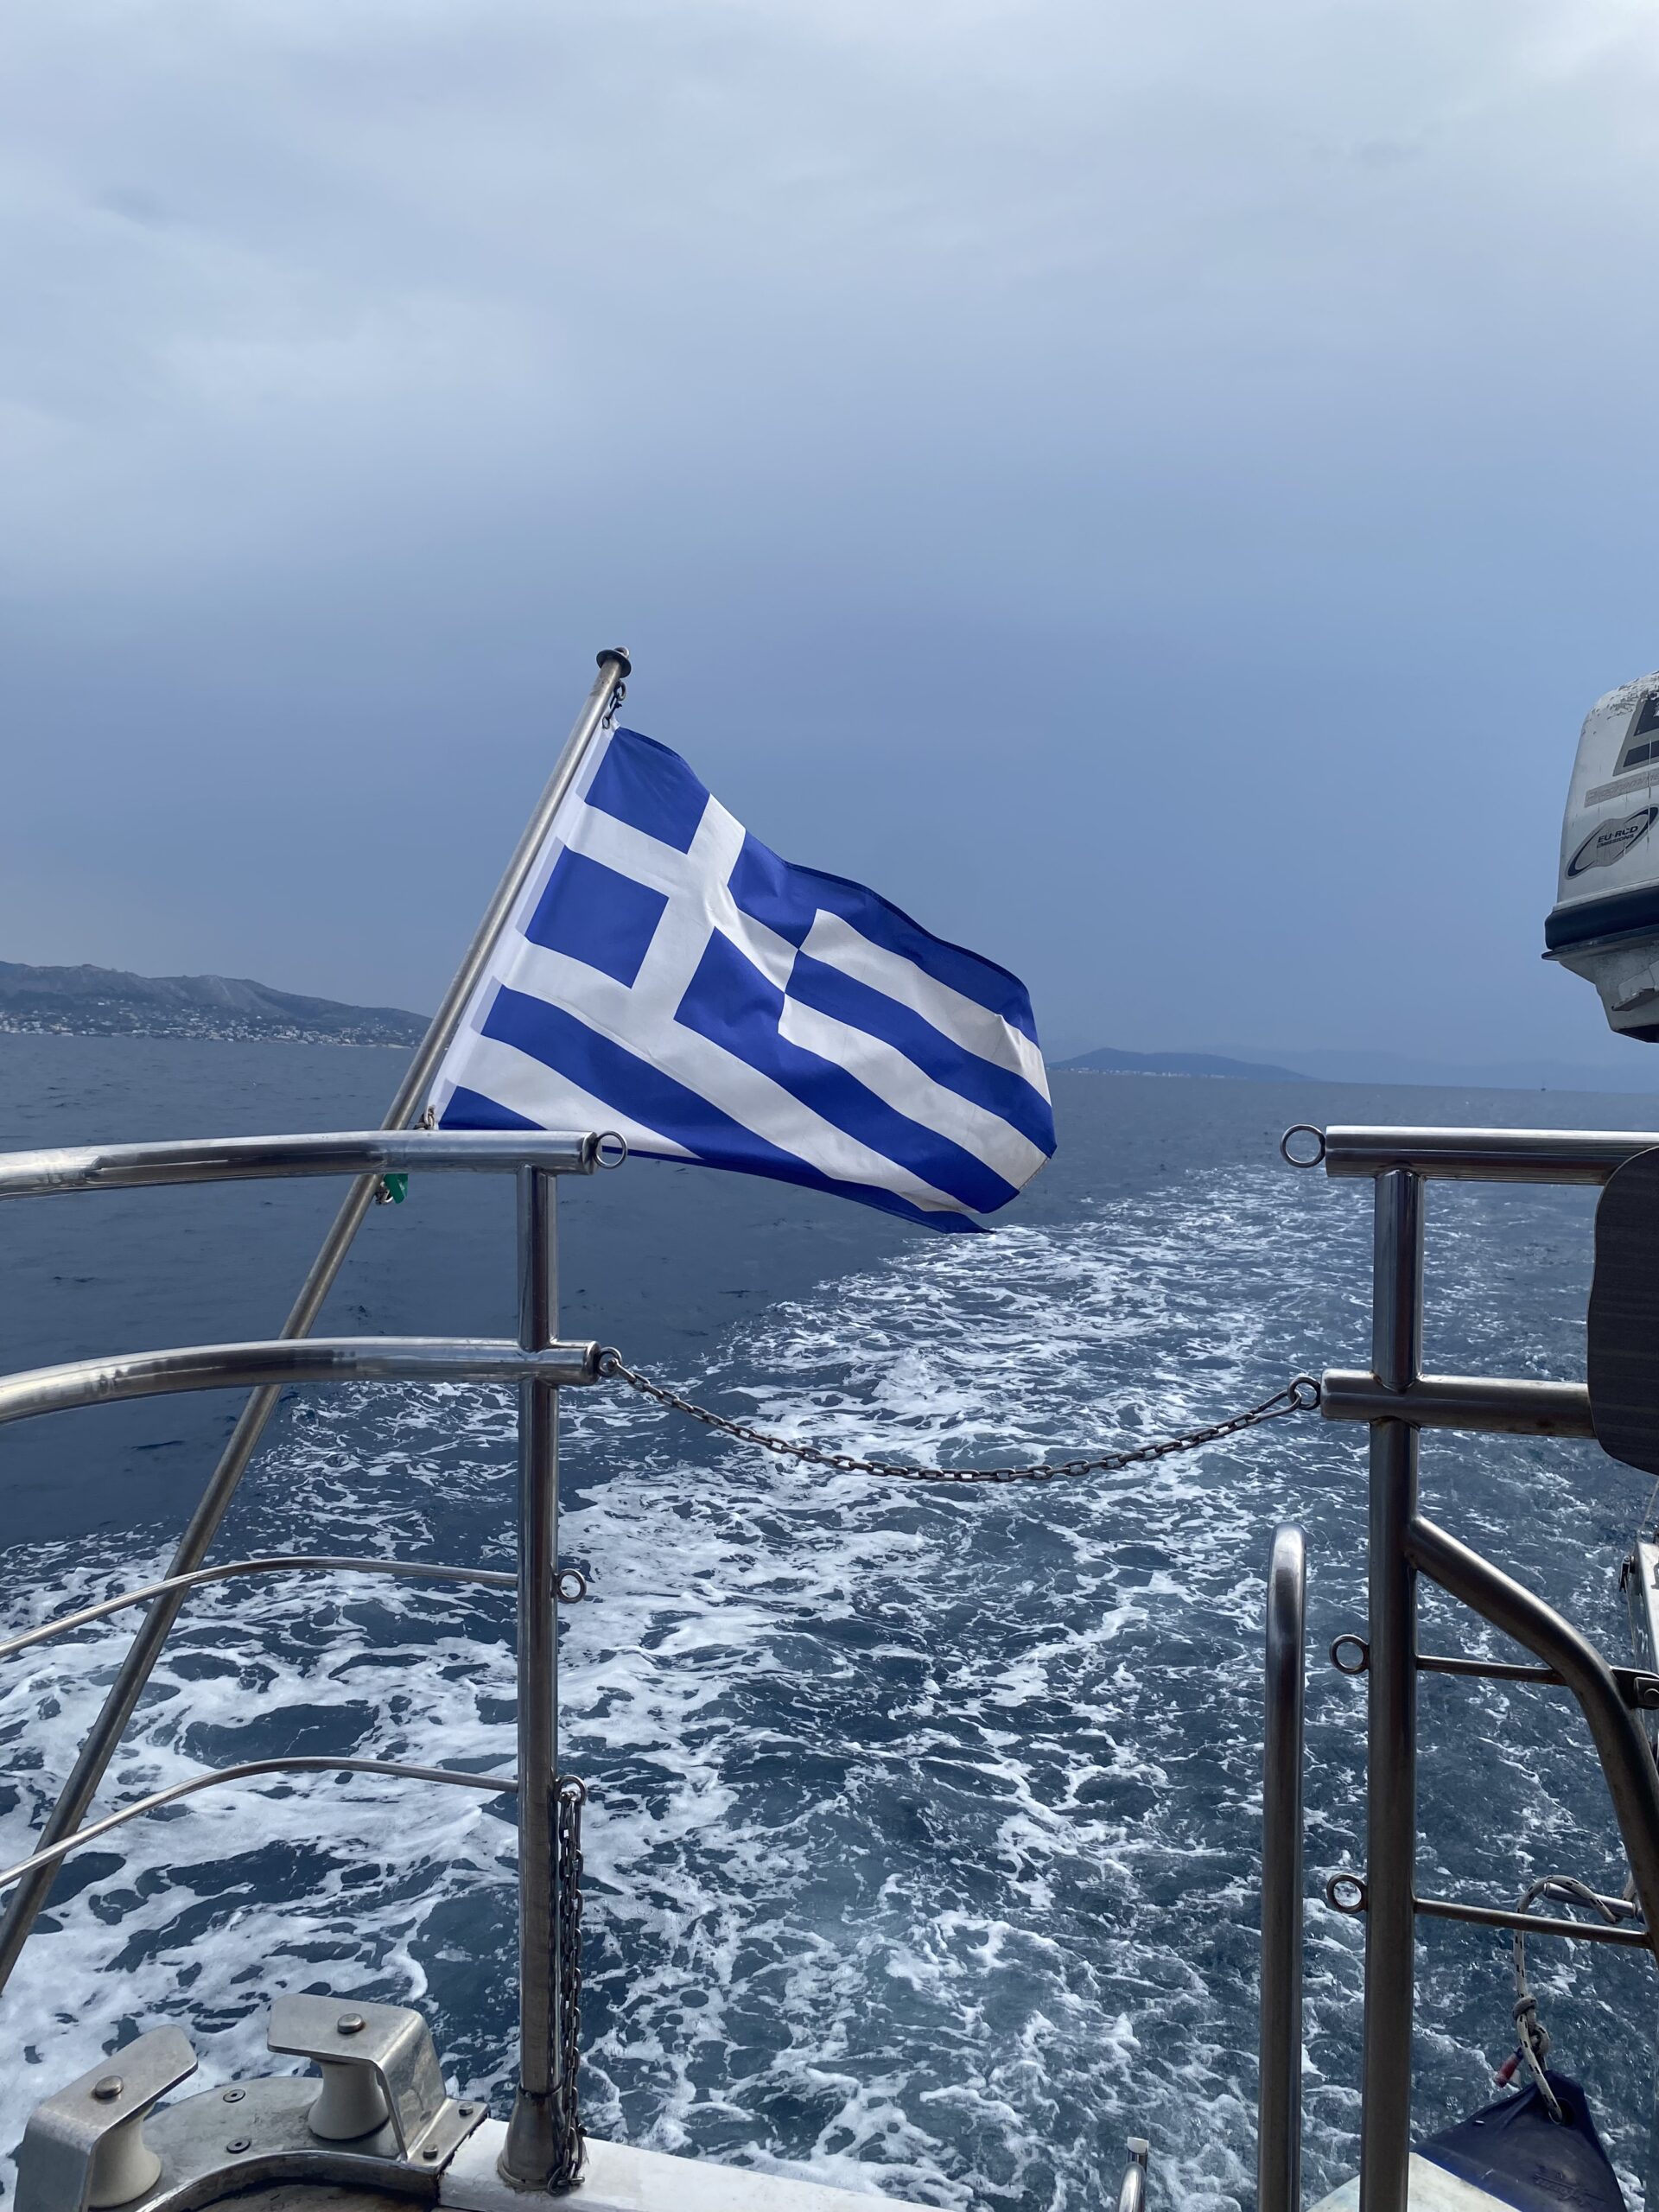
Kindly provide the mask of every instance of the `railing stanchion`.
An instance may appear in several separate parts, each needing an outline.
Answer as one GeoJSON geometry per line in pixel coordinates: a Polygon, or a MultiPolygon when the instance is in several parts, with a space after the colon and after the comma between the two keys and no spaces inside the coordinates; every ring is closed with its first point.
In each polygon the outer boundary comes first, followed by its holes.
{"type": "Polygon", "coordinates": [[[1302,2031],[1306,1548],[1301,1529],[1285,1524],[1274,1532],[1268,1570],[1265,1645],[1265,1708],[1261,1993],[1258,2109],[1258,2212],[1300,2212],[1302,2031]]]}
{"type": "MultiPolygon", "coordinates": [[[[1367,1843],[1361,2212],[1408,2212],[1414,1963],[1414,1861],[1416,1786],[1416,1580],[1407,1554],[1407,1532],[1417,1508],[1418,1431],[1408,1421],[1383,1419],[1370,1426],[1370,1466],[1367,1843]]],[[[1421,1370],[1423,1237],[1421,1180],[1409,1170],[1390,1170],[1376,1179],[1372,1360],[1376,1381],[1384,1389],[1405,1391],[1421,1370]]]]}
{"type": "MultiPolygon", "coordinates": [[[[575,2177],[563,2170],[569,2155],[565,2113],[571,2086],[563,2080],[559,1916],[556,1910],[557,1668],[556,1635],[558,1392],[556,1387],[527,1382],[519,1391],[519,1575],[517,1654],[520,2054],[515,2102],[499,2165],[512,2183],[541,2189],[575,2177]]],[[[540,1169],[525,1168],[518,1179],[519,1340],[523,1348],[537,1350],[555,1339],[556,1318],[556,1180],[540,1169]]]]}

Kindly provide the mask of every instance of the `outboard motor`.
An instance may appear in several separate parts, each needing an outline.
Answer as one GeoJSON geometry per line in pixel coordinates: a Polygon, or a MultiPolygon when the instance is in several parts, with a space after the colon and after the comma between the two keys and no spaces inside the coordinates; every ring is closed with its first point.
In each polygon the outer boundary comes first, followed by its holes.
{"type": "Polygon", "coordinates": [[[1606,694],[1591,710],[1583,724],[1563,826],[1557,902],[1546,921],[1546,956],[1595,983],[1615,1032],[1659,1043],[1659,832],[1649,835],[1659,815],[1659,671],[1606,694]]]}

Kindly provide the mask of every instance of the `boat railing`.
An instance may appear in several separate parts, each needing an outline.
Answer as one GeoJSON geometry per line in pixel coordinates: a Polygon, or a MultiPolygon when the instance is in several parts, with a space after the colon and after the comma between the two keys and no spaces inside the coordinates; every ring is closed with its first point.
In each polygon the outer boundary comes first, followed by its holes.
{"type": "Polygon", "coordinates": [[[359,1179],[443,1172],[512,1172],[518,1181],[516,1273],[519,1326],[517,1339],[304,1336],[125,1353],[0,1376],[0,1425],[71,1408],[180,1391],[398,1381],[513,1383],[518,1393],[518,1559],[517,1573],[394,1559],[283,1554],[191,1567],[16,1633],[0,1643],[3,1659],[140,1605],[166,1609],[162,1636],[137,1637],[127,1665],[133,1677],[115,1735],[134,1707],[181,1606],[192,1591],[220,1581],[264,1574],[361,1573],[515,1589],[518,1680],[518,1772],[504,1777],[367,1758],[293,1757],[251,1761],[194,1776],[89,1822],[60,1813],[38,1848],[0,1873],[20,1935],[0,1957],[2,1987],[65,1858],[133,1819],[200,1792],[266,1776],[314,1771],[359,1772],[518,1798],[520,2009],[517,2101],[505,2169],[544,2187],[575,2139],[574,2089],[566,2061],[570,1961],[560,1912],[562,1806],[556,1764],[556,1605],[582,1594],[582,1577],[557,1565],[557,1392],[599,1380],[601,1346],[555,1336],[555,1179],[621,1164],[626,1148],[617,1137],[524,1131],[460,1133],[422,1128],[57,1149],[0,1156],[0,1199],[321,1174],[359,1179]]]}
{"type": "Polygon", "coordinates": [[[1128,2159],[1120,2185],[1116,2212],[1147,2212],[1149,2160],[1149,2145],[1145,2138],[1131,2137],[1127,2143],[1128,2159]]]}
{"type": "MultiPolygon", "coordinates": [[[[1363,1872],[1334,1874],[1325,1886],[1328,1904],[1363,1918],[1365,1933],[1360,2182],[1361,2212],[1408,2212],[1415,1923],[1420,1916],[1655,1949],[1659,1943],[1659,1771],[1638,1713],[1659,1702],[1659,1677],[1609,1665],[1574,1626],[1510,1576],[1419,1511],[1418,1437],[1424,1427],[1520,1435],[1595,1438],[1591,1392],[1586,1382],[1423,1374],[1424,1184],[1432,1179],[1603,1185],[1631,1160],[1659,1148],[1659,1135],[1626,1132],[1305,1127],[1287,1132],[1282,1148],[1290,1164],[1375,1182],[1371,1370],[1326,1371],[1320,1384],[1325,1417],[1370,1425],[1368,1633],[1338,1636],[1330,1655],[1341,1673],[1364,1676],[1368,1702],[1366,1863],[1363,1872]],[[1417,1676],[1429,1672],[1568,1688],[1584,1713],[1619,1827],[1643,1918],[1641,1926],[1548,1919],[1481,1901],[1422,1897],[1416,1889],[1417,1676]],[[1534,1654],[1541,1665],[1422,1653],[1418,1642],[1417,1579],[1421,1574],[1534,1654]]],[[[1299,1532],[1281,1529],[1274,1541],[1268,1583],[1262,2031],[1261,2212],[1297,2212],[1300,2145],[1303,1556],[1299,1532]]]]}
{"type": "MultiPolygon", "coordinates": [[[[1596,1435],[1586,1383],[1423,1374],[1424,1184],[1432,1179],[1601,1185],[1659,1139],[1622,1132],[1332,1128],[1287,1159],[1375,1183],[1371,1369],[1326,1372],[1320,1401],[1327,1419],[1368,1423],[1370,1430],[1368,1633],[1338,1637],[1331,1656],[1342,1672],[1364,1675],[1368,1701],[1366,1866],[1326,1883],[1327,1902],[1365,1921],[1361,2212],[1408,2212],[1415,1921],[1422,1916],[1653,1948],[1659,1927],[1659,1770],[1636,1713],[1659,1704],[1659,1676],[1608,1665],[1569,1622],[1418,1510],[1418,1439],[1423,1427],[1543,1436],[1596,1435]],[[1426,1897],[1416,1891],[1416,1680],[1425,1671],[1567,1687],[1584,1713],[1618,1820],[1643,1923],[1608,1925],[1543,1918],[1482,1901],[1426,1897]],[[1537,1666],[1421,1652],[1417,1636],[1417,1577],[1423,1574],[1534,1654],[1537,1666]]],[[[519,1394],[518,1573],[416,1562],[283,1554],[207,1566],[201,1561],[0,1641],[1,1659],[139,1605],[149,1608],[99,1727],[100,1774],[181,1605],[195,1588],[248,1575],[339,1573],[398,1574],[517,1589],[518,1773],[497,1777],[383,1761],[312,1758],[256,1761],[200,1775],[83,1827],[86,1802],[67,1788],[38,1848],[0,1877],[15,1892],[0,1952],[0,1986],[63,1861],[79,1845],[185,1796],[276,1772],[357,1771],[516,1796],[519,1835],[519,2037],[518,2091],[502,2170],[544,2188],[575,2126],[568,2056],[569,1925],[560,1904],[562,1802],[556,1756],[557,1602],[580,1594],[578,1578],[557,1567],[556,1431],[558,1390],[599,1379],[601,1348],[556,1337],[553,1236],[556,1178],[621,1162],[626,1147],[591,1135],[381,1131],[61,1150],[0,1156],[0,1198],[295,1176],[346,1175],[359,1191],[379,1178],[431,1172],[512,1172],[518,1181],[517,1338],[310,1337],[302,1326],[276,1339],[129,1353],[0,1377],[0,1424],[58,1410],[177,1390],[251,1387],[269,1399],[288,1385],[410,1379],[512,1382],[519,1394]]],[[[1281,1528],[1274,1542],[1268,1592],[1259,2176],[1261,2212],[1296,2212],[1300,2197],[1305,1559],[1300,1531],[1281,1528]]],[[[1137,2145],[1122,2188],[1122,2212],[1141,2212],[1146,2167],[1137,2145]]],[[[171,2046],[155,2058],[157,2081],[175,2063],[171,2046]]]]}
{"type": "Polygon", "coordinates": [[[1274,1531],[1267,1584],[1261,1942],[1261,2016],[1257,2145],[1257,2212],[1300,2212],[1304,1906],[1304,1763],[1306,1686],[1306,1545],[1301,1529],[1286,1524],[1274,1531]]]}

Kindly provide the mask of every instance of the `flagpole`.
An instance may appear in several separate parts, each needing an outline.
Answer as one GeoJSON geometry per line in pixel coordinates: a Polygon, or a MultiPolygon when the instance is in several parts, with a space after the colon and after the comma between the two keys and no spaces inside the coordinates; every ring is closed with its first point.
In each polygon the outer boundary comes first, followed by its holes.
{"type": "MultiPolygon", "coordinates": [[[[404,1129],[423,1109],[428,1091],[486,968],[498,937],[530,878],[549,826],[580,771],[594,737],[621,696],[632,665],[625,650],[607,648],[598,655],[599,673],[477,930],[380,1126],[404,1129]]],[[[80,1826],[188,1593],[181,1589],[156,1599],[138,1630],[40,1838],[40,1849],[60,1841],[80,1826]]],[[[168,1578],[190,1574],[202,1563],[282,1394],[273,1385],[251,1393],[174,1555],[168,1578]]],[[[379,1177],[370,1175],[353,1182],[280,1333],[289,1340],[309,1335],[378,1188],[379,1177]]],[[[0,1991],[3,1988],[60,1869],[54,1864],[20,1882],[0,1927],[0,1991]]]]}

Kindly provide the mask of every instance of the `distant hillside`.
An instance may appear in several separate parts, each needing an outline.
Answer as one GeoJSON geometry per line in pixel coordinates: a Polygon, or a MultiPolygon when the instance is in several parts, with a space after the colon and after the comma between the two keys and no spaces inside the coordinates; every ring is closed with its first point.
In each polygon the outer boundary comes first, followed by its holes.
{"type": "Polygon", "coordinates": [[[1649,1095],[1659,1090],[1659,1048],[1634,1039],[1608,1038],[1603,1041],[1611,1051],[1607,1061],[1574,1063],[1530,1058],[1472,1065],[1446,1062],[1386,1052],[1298,1047],[1294,1054],[1313,1080],[1340,1083],[1408,1084],[1441,1089],[1556,1090],[1583,1093],[1649,1095]]]}
{"type": "Polygon", "coordinates": [[[1302,1081],[1309,1079],[1295,1071],[1276,1065],[1205,1053],[1136,1054],[1103,1047],[1056,1064],[1057,1071],[1128,1072],[1166,1076],[1228,1077],[1257,1081],[1302,1081]]]}
{"type": "Polygon", "coordinates": [[[349,1045],[412,1046],[426,1033],[425,1018],[397,1008],[359,1007],[276,990],[251,981],[213,976],[150,977],[88,965],[57,967],[0,962],[0,1033],[190,1037],[224,1040],[261,1039],[349,1045]]]}
{"type": "Polygon", "coordinates": [[[1104,1048],[1051,1064],[1058,1071],[1226,1077],[1251,1080],[1381,1086],[1405,1085],[1445,1090],[1545,1090],[1599,1094],[1651,1095],[1659,1091],[1659,1050],[1624,1041],[1617,1057],[1602,1065],[1525,1059],[1471,1065],[1437,1061],[1386,1051],[1314,1047],[1294,1049],[1297,1068],[1245,1057],[1248,1046],[1231,1056],[1217,1053],[1135,1054],[1104,1048]]]}

